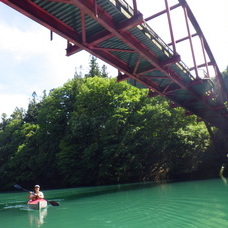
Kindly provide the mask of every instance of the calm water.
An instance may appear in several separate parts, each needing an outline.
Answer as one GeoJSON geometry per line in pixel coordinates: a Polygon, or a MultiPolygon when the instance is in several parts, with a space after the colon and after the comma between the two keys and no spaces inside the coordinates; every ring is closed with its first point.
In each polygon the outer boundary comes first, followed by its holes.
{"type": "Polygon", "coordinates": [[[104,227],[111,228],[145,228],[168,227],[179,228],[194,227],[198,228],[213,227],[228,227],[228,185],[220,179],[212,180],[162,184],[149,183],[145,184],[111,186],[107,187],[84,188],[44,191],[46,199],[53,200],[59,202],[60,206],[56,207],[49,206],[48,208],[41,211],[28,210],[26,206],[26,201],[27,193],[23,192],[7,193],[0,194],[0,228],[24,228],[31,227],[54,228],[86,228],[95,227],[100,228],[104,227]]]}

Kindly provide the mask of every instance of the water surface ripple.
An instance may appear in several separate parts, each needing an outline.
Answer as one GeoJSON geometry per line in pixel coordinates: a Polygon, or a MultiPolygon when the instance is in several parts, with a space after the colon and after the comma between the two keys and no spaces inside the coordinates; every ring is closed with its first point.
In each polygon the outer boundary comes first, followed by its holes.
{"type": "Polygon", "coordinates": [[[28,227],[57,228],[73,228],[77,227],[84,228],[96,227],[119,228],[149,228],[153,227],[166,228],[184,228],[189,227],[193,228],[218,227],[228,227],[228,186],[219,178],[214,180],[197,181],[173,183],[146,183],[127,185],[110,186],[87,188],[79,188],[45,191],[44,192],[47,199],[59,202],[60,206],[56,207],[49,206],[47,209],[40,211],[29,210],[26,206],[26,193],[19,192],[11,193],[4,193],[0,194],[0,227],[9,228],[24,228],[28,227]]]}

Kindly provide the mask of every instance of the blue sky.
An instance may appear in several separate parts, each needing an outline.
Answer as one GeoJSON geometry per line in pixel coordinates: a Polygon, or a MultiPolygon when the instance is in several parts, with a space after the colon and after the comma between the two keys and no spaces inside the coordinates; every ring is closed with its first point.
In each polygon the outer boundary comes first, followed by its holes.
{"type": "MultiPolygon", "coordinates": [[[[85,73],[88,69],[88,64],[90,56],[85,50],[70,57],[65,56],[66,41],[54,33],[54,39],[50,42],[50,31],[43,27],[0,2],[0,29],[1,33],[0,40],[0,114],[5,113],[9,116],[16,107],[22,107],[26,109],[31,95],[35,90],[39,97],[45,89],[48,93],[50,89],[61,86],[66,82],[73,77],[76,67],[83,65],[85,73]]],[[[225,70],[228,63],[228,6],[228,0],[187,0],[207,40],[221,71],[225,70]]],[[[164,0],[152,0],[157,4],[150,7],[144,3],[148,3],[148,0],[138,0],[138,8],[144,14],[144,18],[164,9],[164,0]]],[[[159,25],[159,21],[153,21],[151,26],[164,40],[166,35],[164,27],[159,25]]],[[[117,70],[109,66],[108,70],[111,76],[117,76],[117,70]]],[[[182,31],[180,21],[177,20],[180,26],[179,31],[175,31],[177,34],[182,31]]],[[[173,0],[174,4],[177,1],[173,0]]],[[[100,65],[104,64],[102,61],[100,65]]]]}

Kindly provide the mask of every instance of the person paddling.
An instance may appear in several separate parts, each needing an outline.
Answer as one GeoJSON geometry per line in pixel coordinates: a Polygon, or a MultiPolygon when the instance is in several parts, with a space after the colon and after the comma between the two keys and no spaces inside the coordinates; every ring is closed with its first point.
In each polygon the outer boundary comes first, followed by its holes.
{"type": "Polygon", "coordinates": [[[33,201],[39,199],[43,199],[44,197],[43,191],[42,193],[40,190],[40,186],[39,185],[35,185],[34,190],[34,192],[29,192],[29,194],[28,198],[33,201]]]}

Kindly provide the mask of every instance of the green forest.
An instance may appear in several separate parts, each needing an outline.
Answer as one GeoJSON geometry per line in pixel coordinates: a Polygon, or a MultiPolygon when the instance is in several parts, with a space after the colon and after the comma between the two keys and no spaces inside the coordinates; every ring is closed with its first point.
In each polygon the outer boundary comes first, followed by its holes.
{"type": "MultiPolygon", "coordinates": [[[[221,167],[225,160],[228,149],[227,135],[215,128],[211,128],[212,132],[209,131],[204,122],[198,122],[195,115],[185,116],[185,110],[181,108],[170,108],[169,101],[160,96],[148,98],[148,90],[135,88],[126,82],[117,82],[115,78],[108,77],[105,66],[100,70],[95,58],[92,58],[89,72],[83,76],[75,72],[74,78],[68,81],[61,87],[52,89],[48,94],[44,92],[41,98],[34,92],[31,97],[27,110],[16,108],[10,117],[5,114],[1,115],[0,130],[0,191],[12,190],[12,186],[16,183],[29,188],[38,183],[45,189],[118,184],[159,180],[184,180],[210,178],[217,178],[221,167]]],[[[224,78],[228,77],[228,69],[223,73],[224,78]]]]}

